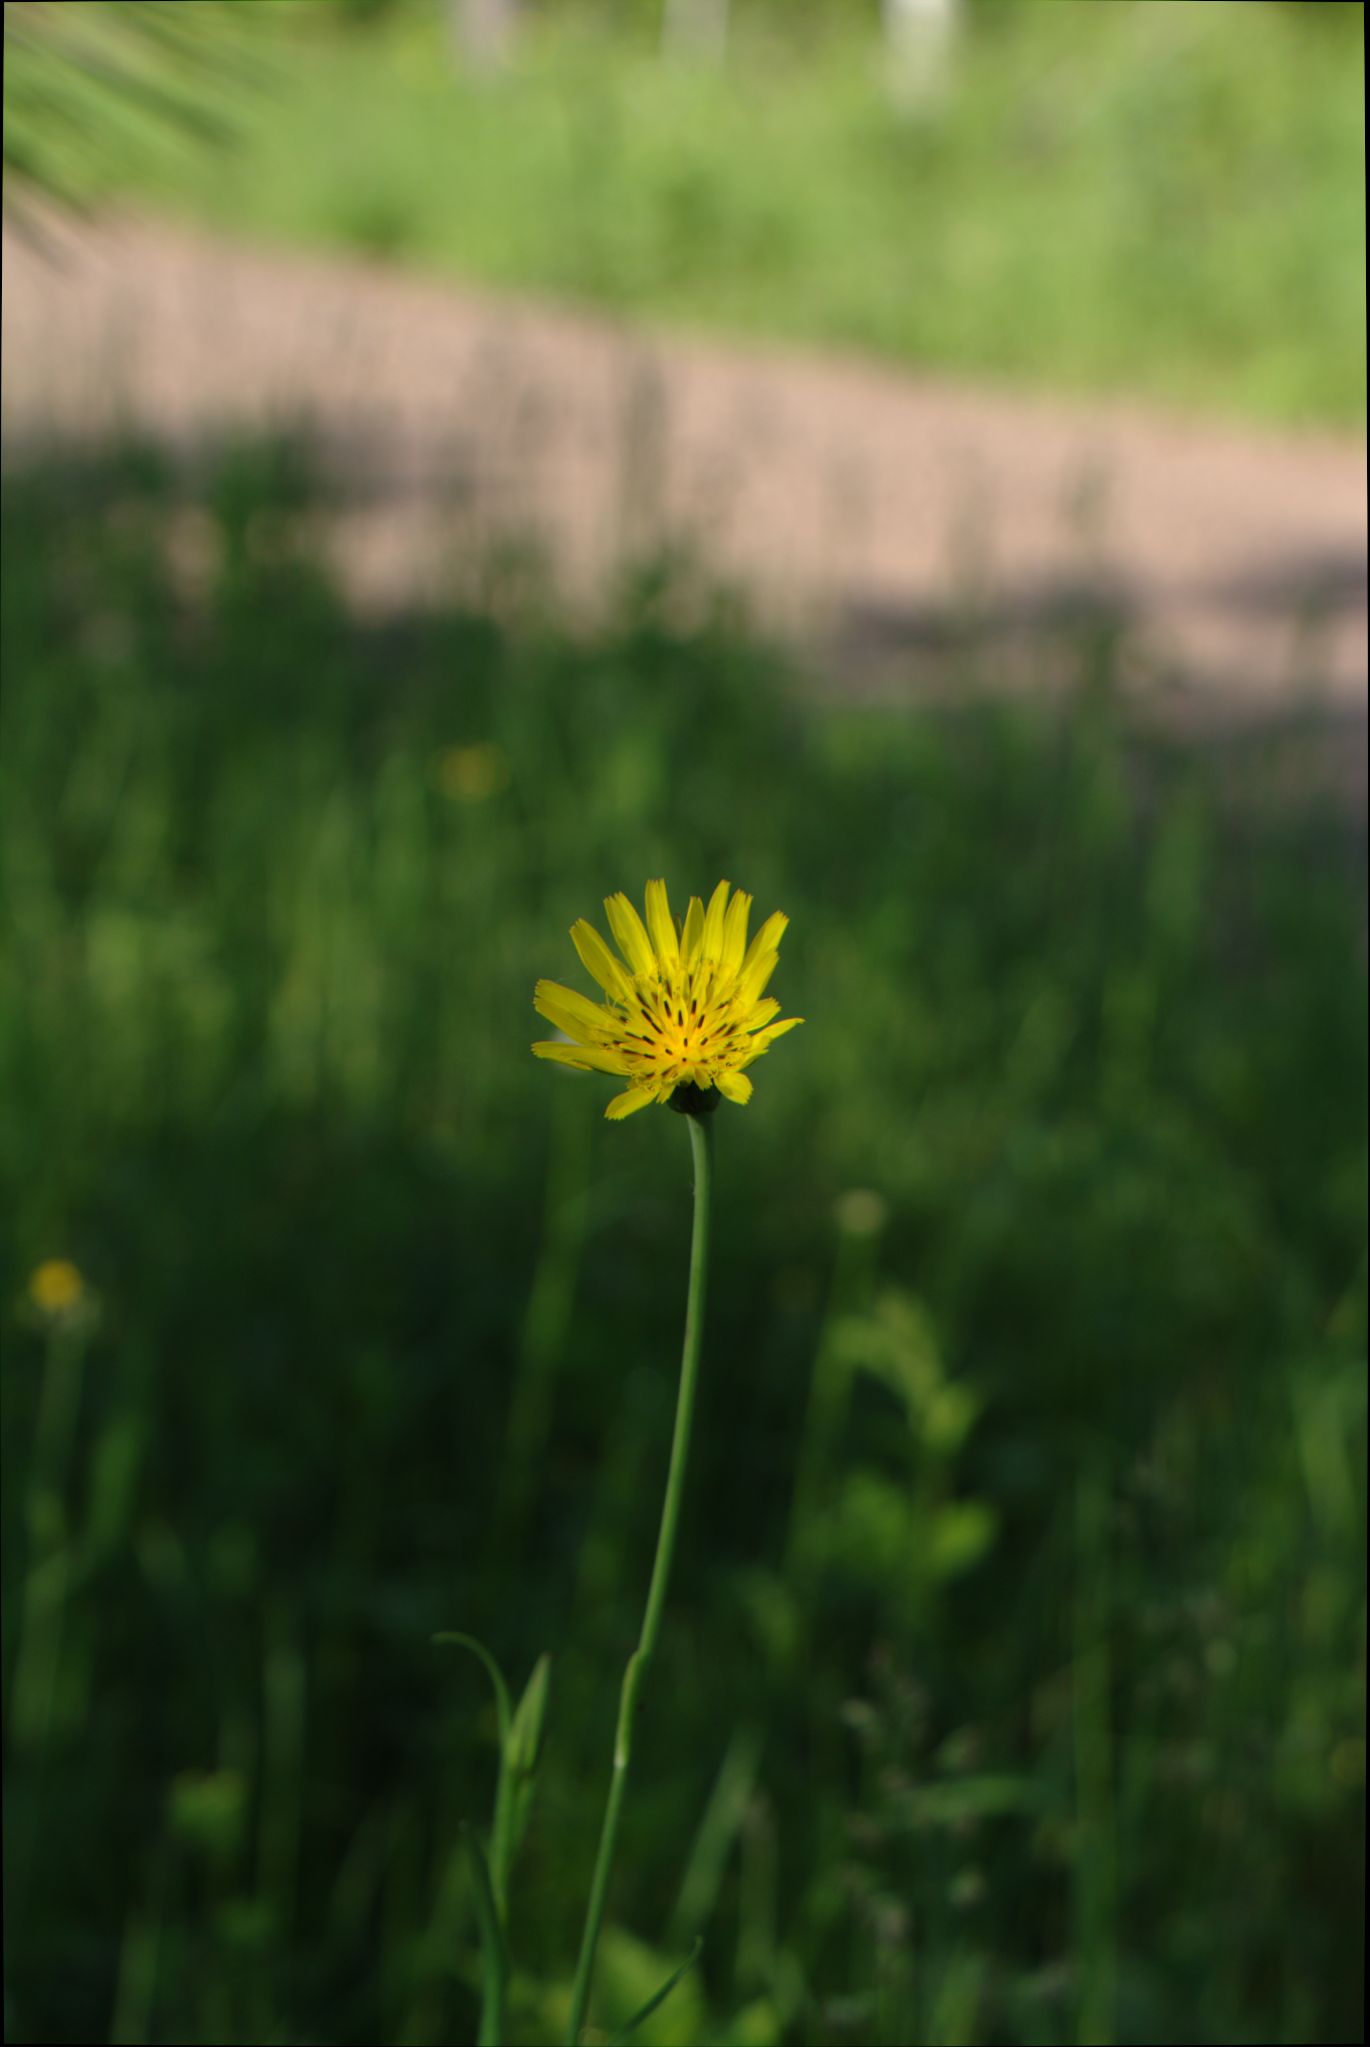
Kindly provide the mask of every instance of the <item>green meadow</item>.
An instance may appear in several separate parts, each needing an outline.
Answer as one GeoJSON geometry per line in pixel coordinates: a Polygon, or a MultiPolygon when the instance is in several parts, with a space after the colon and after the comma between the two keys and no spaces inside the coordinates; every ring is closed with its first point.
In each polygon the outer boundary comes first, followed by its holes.
{"type": "Polygon", "coordinates": [[[283,450],[238,449],[196,485],[197,574],[176,542],[190,485],[145,452],[8,472],[4,483],[0,1010],[6,1742],[6,2005],[9,2037],[44,2041],[443,2042],[473,2037],[482,1965],[462,1823],[489,1826],[496,1720],[481,1666],[435,1632],[478,1635],[521,1691],[540,1653],[553,1658],[545,1734],[512,1887],[511,2038],[562,2037],[624,1659],[640,1617],[670,1434],[689,1221],[688,1145],[674,1115],[602,1120],[612,1083],[535,1063],[534,979],[583,981],[567,927],[660,873],[681,901],[725,875],[792,919],[774,989],[807,1022],[754,1069],[754,1101],[718,1112],[715,1238],[698,1432],[661,1651],[642,1717],[594,2014],[605,2040],[700,1941],[698,1960],[637,2038],[665,2043],[1294,2042],[1359,2038],[1364,1800],[1365,903],[1356,830],[1261,750],[1177,749],[1138,729],[1117,701],[1117,635],[1082,626],[1042,632],[1031,653],[1054,693],[1011,708],[985,701],[968,642],[960,707],[920,717],[813,700],[740,615],[644,566],[599,625],[572,632],[534,591],[381,622],[351,616],[311,549],[309,474],[283,450]]]}
{"type": "MultiPolygon", "coordinates": [[[[16,2041],[428,2047],[478,2037],[488,1958],[476,1842],[494,1839],[499,1717],[480,1642],[519,1698],[549,1684],[514,1802],[506,2047],[564,2041],[624,1666],[641,1622],[672,1435],[691,1214],[687,1125],[671,1113],[604,1121],[615,1081],[536,1062],[540,976],[592,992],[568,930],[663,875],[678,909],[725,877],[791,919],[771,992],[806,1022],[753,1068],[754,1099],[716,1113],[712,1261],[698,1417],[673,1576],[637,1736],[585,2047],[1088,2047],[1360,2040],[1363,2024],[1366,1323],[1365,819],[1316,779],[1316,621],[1298,641],[1284,726],[1169,739],[1123,696],[1144,657],[1104,607],[1012,626],[1013,701],[995,692],[1006,622],[959,615],[944,634],[936,704],[864,705],[681,559],[640,559],[591,620],[514,544],[471,549],[436,609],[358,612],[325,566],[335,492],[290,443],[22,450],[0,478],[0,1034],[5,2036],[16,2041]]],[[[7,9],[6,199],[117,202],[284,246],[333,249],[684,329],[818,345],[1021,388],[1118,394],[1240,419],[1344,427],[1364,421],[1363,19],[1360,8],[969,2],[945,93],[901,117],[883,86],[875,4],[735,0],[725,65],[663,56],[658,0],[529,7],[509,70],[481,79],[453,67],[436,3],[7,9]]]]}

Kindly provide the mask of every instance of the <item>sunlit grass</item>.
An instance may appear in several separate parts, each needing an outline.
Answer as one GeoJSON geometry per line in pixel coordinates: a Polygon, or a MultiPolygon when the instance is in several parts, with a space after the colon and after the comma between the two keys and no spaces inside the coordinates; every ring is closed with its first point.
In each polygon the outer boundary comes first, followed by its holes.
{"type": "Polygon", "coordinates": [[[532,20],[510,75],[478,82],[454,74],[436,8],[401,7],[349,32],[343,8],[254,9],[246,44],[266,76],[232,81],[214,103],[239,139],[216,147],[149,121],[141,147],[118,127],[113,151],[75,152],[67,175],[92,193],[117,185],[232,231],[341,247],[503,286],[545,290],[689,326],[852,346],[905,362],[1029,385],[1131,393],[1270,419],[1353,422],[1364,417],[1363,39],[1358,9],[997,0],[969,11],[946,99],[901,123],[882,89],[875,11],[821,37],[798,32],[786,7],[740,7],[725,69],[663,63],[644,7],[634,15],[558,6],[532,20]]]}

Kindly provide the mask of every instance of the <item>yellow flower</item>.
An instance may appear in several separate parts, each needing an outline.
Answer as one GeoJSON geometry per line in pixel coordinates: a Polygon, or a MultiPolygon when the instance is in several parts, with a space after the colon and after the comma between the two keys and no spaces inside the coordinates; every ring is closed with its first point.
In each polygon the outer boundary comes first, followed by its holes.
{"type": "Polygon", "coordinates": [[[492,743],[482,742],[476,744],[448,748],[441,754],[438,765],[438,781],[443,793],[456,800],[481,801],[498,793],[507,786],[509,779],[507,762],[501,749],[492,743]]]}
{"type": "Polygon", "coordinates": [[[41,1262],[30,1276],[28,1290],[31,1301],[42,1313],[55,1316],[66,1313],[80,1302],[85,1292],[85,1285],[79,1269],[68,1259],[54,1258],[41,1262]]]}
{"type": "Polygon", "coordinates": [[[533,996],[535,1009],[573,1042],[535,1042],[534,1054],[575,1068],[621,1075],[630,1085],[610,1102],[605,1115],[617,1121],[651,1103],[667,1103],[677,1089],[717,1090],[729,1100],[742,1105],[753,1091],[745,1070],[801,1018],[773,1022],[781,1004],[762,995],[777,962],[777,948],[789,920],[779,911],[768,917],[748,947],[747,930],[752,898],[721,880],[706,911],[700,898],[691,898],[683,926],[671,917],[664,881],[652,880],[646,887],[646,925],[622,892],[605,900],[608,923],[622,955],[621,963],[591,924],[580,918],[569,933],[581,960],[608,998],[600,1005],[557,983],[540,979],[533,996]]]}

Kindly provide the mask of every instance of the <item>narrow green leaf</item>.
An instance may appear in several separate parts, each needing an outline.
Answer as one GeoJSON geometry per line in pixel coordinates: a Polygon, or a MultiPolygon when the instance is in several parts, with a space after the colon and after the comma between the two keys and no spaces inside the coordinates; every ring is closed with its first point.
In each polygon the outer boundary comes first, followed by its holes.
{"type": "Polygon", "coordinates": [[[492,1878],[497,1904],[505,1910],[510,1867],[524,1833],[534,1791],[550,1677],[551,1659],[545,1652],[538,1660],[516,1710],[501,1753],[495,1805],[491,1855],[492,1878]]]}
{"type": "Polygon", "coordinates": [[[611,2036],[610,2047],[620,2047],[620,2043],[628,2042],[639,2029],[660,2007],[698,1959],[703,1945],[702,1938],[696,1938],[687,1956],[646,2003],[635,2013],[625,2026],[611,2036]]]}
{"type": "Polygon", "coordinates": [[[506,1681],[494,1657],[477,1638],[459,1631],[444,1631],[433,1635],[434,1646],[458,1646],[466,1649],[480,1660],[489,1675],[495,1695],[501,1754],[502,1760],[508,1743],[512,1718],[511,1696],[506,1681]]]}
{"type": "Polygon", "coordinates": [[[501,1916],[497,1907],[486,1856],[477,1835],[464,1821],[458,1831],[472,1869],[477,1917],[481,1935],[483,1971],[483,1987],[478,2047],[502,2047],[504,2001],[508,1970],[507,1948],[501,1916]]]}
{"type": "Polygon", "coordinates": [[[919,1818],[937,1824],[953,1824],[968,1819],[979,1819],[1032,1810],[1042,1804],[1041,1788],[1029,1778],[987,1775],[920,1784],[914,1794],[919,1818]]]}
{"type": "Polygon", "coordinates": [[[689,1855],[669,1933],[669,1945],[684,1947],[706,1925],[720,1890],[727,1861],[740,1832],[755,1785],[762,1744],[759,1731],[750,1724],[735,1729],[689,1855]]]}

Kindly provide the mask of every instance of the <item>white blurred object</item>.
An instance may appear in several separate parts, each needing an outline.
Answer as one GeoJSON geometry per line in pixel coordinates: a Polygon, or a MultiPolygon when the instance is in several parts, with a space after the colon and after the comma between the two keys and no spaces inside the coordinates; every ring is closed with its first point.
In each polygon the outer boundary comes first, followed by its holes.
{"type": "Polygon", "coordinates": [[[952,45],[957,31],[959,0],[883,0],[886,46],[886,69],[890,95],[901,112],[914,113],[939,103],[949,86],[952,45]]]}
{"type": "Polygon", "coordinates": [[[450,45],[458,63],[474,71],[487,73],[503,68],[512,54],[518,10],[518,0],[443,0],[450,45]]]}
{"type": "Polygon", "coordinates": [[[662,33],[663,50],[670,55],[721,62],[726,54],[729,22],[729,0],[665,0],[662,33]]]}

